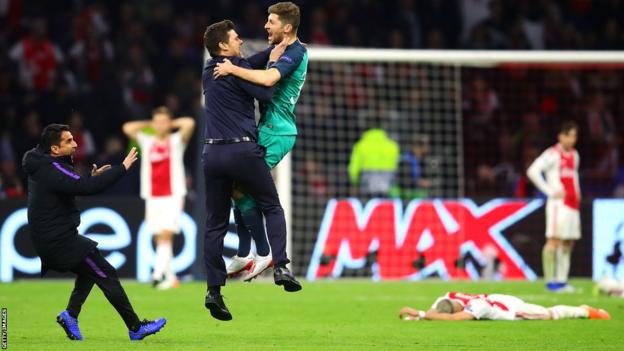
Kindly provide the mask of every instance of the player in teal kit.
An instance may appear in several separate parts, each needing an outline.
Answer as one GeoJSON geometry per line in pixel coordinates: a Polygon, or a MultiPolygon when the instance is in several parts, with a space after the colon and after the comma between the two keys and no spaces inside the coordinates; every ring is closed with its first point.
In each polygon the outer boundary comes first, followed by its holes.
{"type": "MultiPolygon", "coordinates": [[[[299,7],[291,2],[281,2],[268,7],[269,16],[265,28],[268,33],[269,43],[274,46],[249,58],[251,63],[270,52],[266,69],[247,69],[234,65],[227,60],[217,66],[213,73],[216,78],[230,74],[257,84],[267,86],[276,86],[272,100],[261,108],[262,113],[259,123],[258,144],[266,148],[265,160],[268,167],[272,170],[294,146],[297,133],[294,110],[301,90],[304,84],[307,70],[308,58],[307,51],[297,37],[297,31],[300,21],[299,7]]],[[[239,249],[227,269],[229,277],[244,272],[243,280],[249,281],[273,265],[261,215],[254,201],[249,195],[235,194],[235,217],[239,239],[239,249]],[[250,253],[251,240],[252,236],[256,244],[257,257],[250,253]]]]}

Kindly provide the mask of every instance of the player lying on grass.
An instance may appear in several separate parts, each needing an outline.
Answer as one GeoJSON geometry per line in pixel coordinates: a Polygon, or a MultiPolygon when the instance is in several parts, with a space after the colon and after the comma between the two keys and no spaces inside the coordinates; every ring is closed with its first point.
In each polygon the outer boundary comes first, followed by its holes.
{"type": "Polygon", "coordinates": [[[515,296],[499,294],[469,294],[458,292],[449,292],[436,300],[430,309],[426,312],[407,307],[402,308],[399,312],[399,317],[403,320],[443,320],[447,321],[466,320],[551,320],[580,318],[585,319],[611,319],[610,315],[604,310],[584,305],[577,307],[560,305],[548,307],[527,303],[515,296]]]}

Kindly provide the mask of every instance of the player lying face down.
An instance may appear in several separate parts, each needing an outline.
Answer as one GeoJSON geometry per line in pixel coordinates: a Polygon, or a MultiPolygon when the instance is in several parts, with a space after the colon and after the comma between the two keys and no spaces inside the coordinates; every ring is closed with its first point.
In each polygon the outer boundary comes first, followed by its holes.
{"type": "Polygon", "coordinates": [[[449,292],[436,300],[430,309],[426,311],[418,310],[408,307],[402,308],[399,312],[399,317],[403,320],[409,321],[422,320],[443,320],[447,321],[468,320],[539,320],[576,319],[610,319],[610,315],[604,310],[582,305],[577,307],[560,305],[548,307],[528,303],[515,296],[499,294],[471,294],[456,292],[449,292]]]}

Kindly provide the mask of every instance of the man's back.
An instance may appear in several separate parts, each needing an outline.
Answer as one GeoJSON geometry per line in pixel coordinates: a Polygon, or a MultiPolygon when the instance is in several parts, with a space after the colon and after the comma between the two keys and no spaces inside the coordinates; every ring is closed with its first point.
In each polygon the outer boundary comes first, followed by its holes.
{"type": "MultiPolygon", "coordinates": [[[[205,136],[209,138],[228,139],[232,138],[249,137],[255,140],[257,136],[257,129],[255,123],[254,98],[265,101],[271,98],[272,90],[261,87],[232,76],[213,79],[213,72],[218,62],[222,62],[224,57],[218,56],[208,61],[204,69],[202,78],[205,101],[206,123],[205,136]]],[[[239,57],[232,56],[227,58],[234,64],[246,68],[250,68],[249,62],[239,57]]]]}

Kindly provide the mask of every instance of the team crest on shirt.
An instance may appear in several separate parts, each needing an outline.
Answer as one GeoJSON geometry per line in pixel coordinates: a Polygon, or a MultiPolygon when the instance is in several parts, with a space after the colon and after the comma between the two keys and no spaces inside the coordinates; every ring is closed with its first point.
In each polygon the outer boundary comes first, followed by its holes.
{"type": "Polygon", "coordinates": [[[289,57],[285,55],[282,55],[279,59],[278,61],[283,61],[288,63],[292,63],[293,62],[292,58],[289,57]]]}

